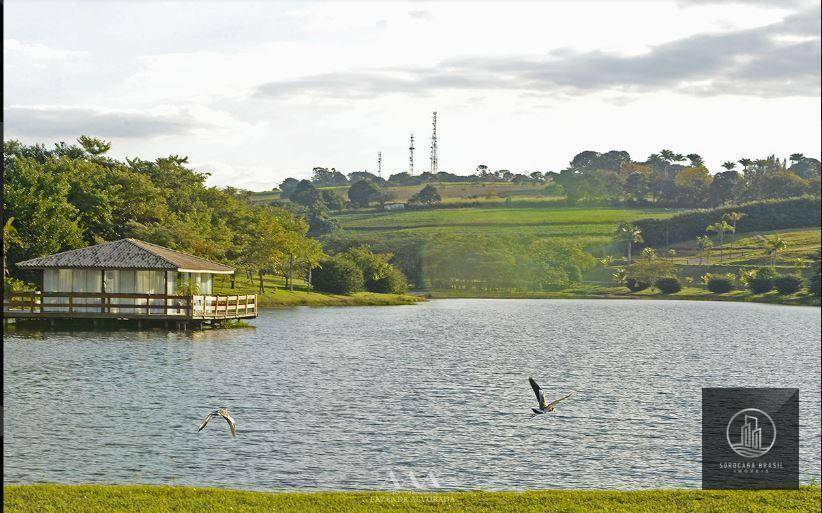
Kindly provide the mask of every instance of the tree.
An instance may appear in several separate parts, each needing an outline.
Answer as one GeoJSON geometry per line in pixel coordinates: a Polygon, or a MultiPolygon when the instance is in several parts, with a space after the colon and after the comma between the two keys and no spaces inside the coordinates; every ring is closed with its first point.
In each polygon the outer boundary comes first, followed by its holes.
{"type": "Polygon", "coordinates": [[[714,206],[718,206],[733,200],[736,194],[736,190],[740,181],[740,177],[739,173],[733,170],[716,173],[710,185],[710,193],[711,201],[714,206]]]}
{"type": "Polygon", "coordinates": [[[790,161],[793,162],[798,162],[804,159],[804,154],[800,153],[794,153],[790,155],[790,161]]]}
{"type": "Polygon", "coordinates": [[[700,206],[707,203],[712,178],[705,167],[688,167],[678,173],[674,181],[676,186],[678,200],[682,204],[692,206],[700,206]]]}
{"type": "Polygon", "coordinates": [[[382,190],[374,184],[364,180],[355,183],[348,189],[348,197],[352,204],[357,207],[366,207],[371,203],[375,201],[379,201],[381,196],[382,190]]]}
{"type": "Polygon", "coordinates": [[[647,247],[643,249],[642,254],[647,259],[649,263],[656,257],[656,251],[653,249],[655,248],[647,247]]]}
{"type": "Polygon", "coordinates": [[[720,263],[723,262],[724,242],[724,236],[726,231],[730,231],[734,230],[733,226],[729,224],[723,219],[706,227],[706,232],[714,232],[719,234],[720,248],[720,263]]]}
{"type": "Polygon", "coordinates": [[[5,222],[3,226],[2,240],[3,262],[3,276],[4,278],[8,276],[7,254],[9,249],[12,244],[20,247],[24,247],[24,241],[20,238],[16,229],[13,225],[14,217],[9,217],[5,222]]]}
{"type": "Polygon", "coordinates": [[[704,159],[699,155],[694,153],[686,155],[688,156],[685,157],[690,161],[691,167],[702,167],[704,164],[704,159]]]}
{"type": "Polygon", "coordinates": [[[409,203],[414,204],[421,204],[431,206],[440,203],[442,199],[436,187],[432,184],[428,184],[421,190],[410,197],[409,203]]]}
{"type": "Polygon", "coordinates": [[[727,161],[722,164],[722,167],[726,169],[726,171],[732,171],[736,168],[736,163],[732,161],[727,161]]]}
{"type": "Polygon", "coordinates": [[[747,214],[740,212],[731,212],[724,214],[723,219],[731,223],[733,229],[732,230],[733,237],[732,241],[735,242],[735,235],[737,226],[737,222],[744,218],[747,214]]]}
{"type": "Polygon", "coordinates": [[[627,254],[628,266],[631,266],[632,262],[632,245],[635,243],[639,243],[643,242],[642,234],[640,229],[632,224],[628,223],[621,223],[617,230],[617,239],[627,243],[627,254]]]}
{"type": "Polygon", "coordinates": [[[96,156],[102,155],[109,151],[111,147],[111,143],[95,137],[91,137],[83,135],[78,138],[77,141],[83,148],[87,152],[91,155],[96,156]]]}
{"type": "Polygon", "coordinates": [[[301,180],[291,193],[289,196],[289,200],[305,207],[309,207],[322,202],[322,198],[320,193],[309,180],[301,180]]]}
{"type": "Polygon", "coordinates": [[[300,182],[294,178],[288,177],[278,186],[281,192],[283,197],[289,197],[292,192],[296,189],[300,182]]]}
{"type": "Polygon", "coordinates": [[[314,167],[312,171],[313,173],[311,181],[316,187],[333,186],[339,186],[348,184],[348,180],[345,175],[333,168],[329,169],[321,167],[314,167]]]}
{"type": "Polygon", "coordinates": [[[771,269],[774,269],[777,255],[789,247],[787,243],[778,233],[770,237],[766,237],[760,235],[756,238],[765,246],[766,254],[770,256],[771,260],[771,269]]]}
{"type": "Polygon", "coordinates": [[[704,236],[697,236],[697,245],[700,251],[700,265],[702,265],[703,256],[706,256],[706,263],[710,264],[710,250],[713,246],[713,242],[708,236],[702,235],[704,236]]]}
{"type": "Polygon", "coordinates": [[[345,209],[345,203],[342,197],[334,191],[325,189],[321,191],[322,202],[326,205],[328,209],[337,211],[345,209]]]}

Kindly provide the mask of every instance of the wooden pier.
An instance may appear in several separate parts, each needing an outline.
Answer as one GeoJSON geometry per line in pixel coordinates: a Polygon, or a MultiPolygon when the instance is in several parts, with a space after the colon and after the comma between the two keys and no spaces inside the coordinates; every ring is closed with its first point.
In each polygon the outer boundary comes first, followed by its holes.
{"type": "Polygon", "coordinates": [[[5,295],[3,303],[3,319],[13,318],[22,319],[120,319],[129,320],[176,321],[180,323],[197,323],[252,318],[256,318],[258,314],[258,307],[256,295],[232,295],[228,296],[206,295],[179,295],[79,292],[62,292],[18,291],[5,295]]]}

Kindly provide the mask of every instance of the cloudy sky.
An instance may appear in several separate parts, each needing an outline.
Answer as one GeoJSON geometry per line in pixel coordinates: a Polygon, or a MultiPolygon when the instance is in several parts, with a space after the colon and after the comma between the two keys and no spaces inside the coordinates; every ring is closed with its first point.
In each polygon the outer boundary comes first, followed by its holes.
{"type": "Polygon", "coordinates": [[[198,169],[212,173],[211,184],[268,190],[287,176],[308,177],[313,166],[376,171],[376,153],[383,152],[384,173],[408,170],[408,135],[415,132],[417,170],[427,170],[432,111],[439,111],[439,169],[466,174],[480,164],[520,171],[561,170],[578,151],[621,149],[639,160],[664,147],[683,153],[700,152],[714,172],[724,160],[797,152],[820,156],[820,5],[818,1],[747,1],[673,0],[630,2],[533,2],[520,4],[484,2],[297,3],[17,2],[4,2],[4,137],[49,144],[87,134],[113,141],[112,155],[150,158],[171,154],[187,155],[198,169]]]}

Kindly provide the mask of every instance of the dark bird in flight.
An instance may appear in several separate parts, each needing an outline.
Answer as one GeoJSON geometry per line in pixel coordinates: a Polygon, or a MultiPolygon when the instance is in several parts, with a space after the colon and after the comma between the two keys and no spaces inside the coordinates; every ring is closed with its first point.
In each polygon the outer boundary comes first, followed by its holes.
{"type": "Polygon", "coordinates": [[[223,417],[229,425],[231,431],[232,437],[236,437],[236,423],[233,417],[229,413],[225,407],[216,410],[207,415],[202,422],[198,428],[198,432],[202,430],[208,423],[212,418],[223,417]]]}
{"type": "Polygon", "coordinates": [[[532,377],[529,377],[529,382],[536,396],[540,408],[532,408],[533,414],[542,414],[555,411],[557,403],[569,397],[572,393],[546,404],[546,402],[544,394],[541,388],[532,377]]]}

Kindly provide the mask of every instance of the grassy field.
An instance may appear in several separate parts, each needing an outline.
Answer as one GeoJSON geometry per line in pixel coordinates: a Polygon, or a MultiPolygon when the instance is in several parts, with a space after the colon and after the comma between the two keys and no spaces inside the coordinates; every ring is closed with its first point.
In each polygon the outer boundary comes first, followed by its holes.
{"type": "Polygon", "coordinates": [[[713,513],[818,512],[820,507],[820,490],[819,486],[803,487],[797,490],[736,491],[670,490],[634,491],[564,491],[415,493],[407,492],[359,492],[271,493],[187,487],[131,486],[5,485],[4,490],[4,511],[16,513],[104,513],[137,512],[145,513],[227,511],[238,513],[271,512],[346,512],[359,513],[388,511],[397,512],[554,512],[577,513],[599,512],[620,513],[636,512],[647,513],[709,512],[713,513]]]}
{"type": "Polygon", "coordinates": [[[259,305],[266,307],[307,306],[366,306],[411,304],[424,300],[420,297],[408,294],[379,294],[367,292],[362,292],[349,295],[339,295],[322,293],[311,290],[303,280],[295,279],[294,291],[290,291],[286,287],[284,278],[265,274],[263,282],[266,290],[263,294],[259,294],[259,284],[257,278],[250,280],[242,273],[238,273],[236,277],[235,288],[231,290],[229,277],[219,274],[214,283],[214,293],[223,295],[242,294],[258,294],[259,305]]]}
{"type": "Polygon", "coordinates": [[[448,209],[382,212],[365,214],[346,214],[338,217],[341,225],[352,237],[364,241],[375,239],[414,238],[425,241],[446,235],[470,236],[475,235],[523,236],[533,239],[553,237],[580,239],[587,248],[591,248],[611,243],[616,227],[622,222],[627,222],[646,217],[669,217],[676,212],[668,210],[637,209],[583,208],[564,207],[550,208],[535,208],[490,208],[448,209]]]}
{"type": "Polygon", "coordinates": [[[477,276],[465,278],[469,281],[483,280],[483,276],[502,275],[527,258],[531,245],[540,241],[551,241],[551,245],[568,244],[578,245],[588,252],[602,254],[609,252],[617,226],[621,223],[647,217],[665,217],[675,214],[670,210],[595,208],[555,207],[441,209],[347,214],[337,217],[344,230],[342,236],[347,243],[367,243],[376,251],[391,251],[397,255],[395,261],[419,288],[435,288],[450,271],[447,266],[461,261],[473,263],[477,268],[477,276]],[[476,263],[478,258],[483,259],[482,263],[476,263]]]}
{"type": "MultiPolygon", "coordinates": [[[[770,265],[770,257],[767,253],[762,243],[758,240],[758,236],[770,237],[779,234],[788,244],[787,249],[777,255],[776,266],[783,268],[793,268],[810,265],[822,242],[822,230],[817,227],[804,229],[746,233],[740,234],[734,242],[731,235],[726,236],[727,241],[724,245],[716,244],[710,253],[710,263],[716,265],[755,266],[770,265]]],[[[705,256],[701,257],[695,241],[688,241],[671,246],[678,254],[673,260],[679,265],[703,265],[707,264],[705,256]]]]}

